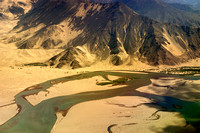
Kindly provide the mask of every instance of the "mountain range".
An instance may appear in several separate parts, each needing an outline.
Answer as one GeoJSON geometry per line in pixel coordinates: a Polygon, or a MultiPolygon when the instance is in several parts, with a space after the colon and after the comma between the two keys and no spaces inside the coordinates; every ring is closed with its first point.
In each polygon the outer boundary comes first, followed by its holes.
{"type": "MultiPolygon", "coordinates": [[[[130,8],[142,15],[146,16],[157,21],[159,21],[163,23],[172,23],[177,25],[192,26],[199,27],[200,25],[200,13],[194,9],[192,10],[193,9],[188,10],[189,7],[187,6],[187,9],[185,6],[187,5],[180,4],[177,5],[177,2],[175,7],[174,4],[170,4],[166,3],[161,0],[112,0],[121,2],[125,4],[130,8]]],[[[102,0],[94,0],[93,1],[99,2],[101,1],[102,3],[102,0]]],[[[103,1],[105,4],[107,0],[103,0],[103,1]]],[[[108,0],[109,3],[112,1],[108,0]]]]}
{"type": "Polygon", "coordinates": [[[200,29],[195,27],[199,24],[198,20],[187,18],[187,14],[159,0],[126,0],[122,2],[93,2],[86,0],[39,0],[32,2],[31,10],[19,18],[19,21],[12,31],[4,38],[4,42],[11,43],[15,43],[19,49],[63,49],[63,52],[53,57],[44,63],[51,66],[60,67],[67,67],[76,68],[88,66],[98,62],[105,62],[114,65],[119,65],[123,64],[132,65],[133,58],[150,65],[174,65],[196,58],[200,56],[200,29]],[[171,16],[174,23],[164,22],[165,18],[160,16],[157,10],[167,14],[166,17],[171,16]],[[180,15],[185,21],[178,19],[176,15],[180,15]],[[155,13],[156,18],[148,17],[155,13]],[[162,18],[159,22],[158,18],[162,18]],[[168,15],[170,11],[172,14],[168,15]]]}
{"type": "Polygon", "coordinates": [[[163,0],[164,2],[171,3],[178,3],[183,4],[192,5],[194,8],[199,9],[200,9],[200,0],[163,0]]]}

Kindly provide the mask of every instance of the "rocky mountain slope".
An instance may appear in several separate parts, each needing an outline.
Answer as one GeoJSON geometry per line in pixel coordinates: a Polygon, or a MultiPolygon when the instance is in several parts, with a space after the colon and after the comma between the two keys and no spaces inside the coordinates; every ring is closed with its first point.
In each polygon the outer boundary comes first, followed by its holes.
{"type": "Polygon", "coordinates": [[[32,8],[32,4],[37,1],[31,0],[0,0],[0,34],[5,33],[11,30],[16,25],[17,21],[21,18],[32,8]]]}
{"type": "Polygon", "coordinates": [[[27,49],[38,48],[47,49],[58,48],[65,49],[63,52],[53,57],[45,63],[51,66],[60,67],[68,66],[67,67],[75,68],[87,66],[100,61],[115,65],[127,64],[131,65],[133,59],[137,59],[145,63],[152,65],[159,65],[163,64],[168,65],[174,65],[200,56],[199,46],[200,38],[200,29],[191,28],[186,26],[176,26],[172,24],[164,24],[140,15],[139,14],[120,2],[108,4],[102,3],[95,3],[87,1],[77,0],[42,0],[34,4],[34,8],[19,21],[18,24],[10,34],[4,40],[10,43],[15,43],[21,49],[27,49]]]}
{"type": "Polygon", "coordinates": [[[194,8],[190,5],[177,3],[168,3],[175,8],[180,9],[178,10],[183,10],[184,11],[193,13],[200,14],[200,10],[194,8]]]}
{"type": "Polygon", "coordinates": [[[200,0],[163,0],[164,2],[171,3],[176,3],[185,4],[192,5],[194,8],[199,9],[200,9],[200,0]]]}
{"type": "Polygon", "coordinates": [[[25,14],[31,9],[32,5],[32,3],[35,1],[27,0],[0,0],[0,17],[3,18],[7,18],[11,19],[15,18],[16,19],[21,16],[25,14]]]}
{"type": "MultiPolygon", "coordinates": [[[[182,25],[191,26],[200,27],[200,17],[199,13],[195,13],[190,11],[185,10],[181,10],[175,7],[170,4],[166,3],[161,0],[114,0],[111,2],[115,2],[117,1],[121,2],[125,4],[140,14],[148,17],[161,22],[168,23],[172,23],[178,25],[182,25]]],[[[109,2],[110,4],[111,0],[93,0],[91,1],[102,2],[109,2]]]]}

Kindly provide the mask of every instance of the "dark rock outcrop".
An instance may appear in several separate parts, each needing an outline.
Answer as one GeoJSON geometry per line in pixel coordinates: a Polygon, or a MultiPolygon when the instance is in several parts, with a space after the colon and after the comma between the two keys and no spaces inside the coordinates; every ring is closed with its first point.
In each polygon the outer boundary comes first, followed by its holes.
{"type": "MultiPolygon", "coordinates": [[[[141,61],[151,65],[159,65],[163,64],[168,65],[174,65],[200,56],[200,29],[186,26],[179,26],[171,24],[164,24],[140,15],[128,7],[124,4],[119,2],[115,3],[93,3],[86,0],[43,0],[35,3],[33,9],[21,19],[15,29],[18,34],[24,32],[41,24],[46,25],[30,36],[17,42],[17,46],[20,48],[33,48],[37,44],[41,48],[61,48],[65,49],[62,53],[50,59],[48,63],[53,66],[59,67],[68,66],[74,68],[84,66],[84,62],[86,62],[90,59],[83,60],[86,54],[95,55],[96,61],[101,61],[109,58],[112,65],[122,65],[127,56],[137,58],[141,61]],[[58,35],[68,32],[72,31],[80,32],[68,41],[58,35]],[[63,22],[70,22],[63,26],[68,28],[68,30],[62,29],[63,22]],[[77,47],[85,48],[87,52],[81,50],[77,47]]],[[[155,1],[159,3],[159,0],[155,1]]]]}

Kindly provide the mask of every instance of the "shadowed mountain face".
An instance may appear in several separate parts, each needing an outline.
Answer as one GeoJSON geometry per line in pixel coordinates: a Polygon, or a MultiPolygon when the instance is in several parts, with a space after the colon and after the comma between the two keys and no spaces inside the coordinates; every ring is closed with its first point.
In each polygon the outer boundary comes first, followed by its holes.
{"type": "MultiPolygon", "coordinates": [[[[182,25],[191,26],[200,27],[200,18],[199,13],[195,13],[190,11],[185,10],[181,10],[169,4],[164,2],[161,0],[113,0],[113,2],[118,1],[119,1],[125,4],[140,14],[148,17],[161,22],[168,23],[172,23],[178,25],[182,25]]],[[[94,0],[92,1],[101,2],[106,2],[108,1],[106,0],[94,0]]],[[[110,0],[107,2],[112,2],[110,0]]]]}
{"type": "Polygon", "coordinates": [[[200,0],[163,0],[164,2],[171,3],[176,3],[185,4],[192,5],[194,8],[199,9],[200,9],[200,0]]]}
{"type": "Polygon", "coordinates": [[[180,9],[178,10],[183,10],[184,11],[193,13],[200,14],[200,10],[194,8],[190,5],[177,3],[168,3],[175,8],[180,9]]]}
{"type": "Polygon", "coordinates": [[[186,61],[192,58],[200,57],[199,45],[200,39],[200,29],[195,29],[188,27],[181,27],[170,24],[162,24],[146,17],[140,15],[123,4],[118,2],[109,4],[101,3],[94,3],[86,1],[74,0],[41,0],[34,4],[34,8],[20,20],[14,30],[10,33],[9,42],[15,42],[19,48],[23,49],[30,48],[43,48],[47,49],[52,48],[61,48],[65,49],[63,52],[52,58],[48,61],[46,63],[52,66],[61,67],[67,65],[73,68],[84,66],[88,66],[95,62],[99,61],[108,60],[108,62],[114,65],[129,64],[134,57],[141,61],[151,65],[158,65],[162,64],[171,65],[186,61]]]}
{"type": "Polygon", "coordinates": [[[19,22],[19,19],[23,17],[32,7],[32,5],[33,1],[29,0],[0,0],[0,34],[3,34],[9,32],[16,24],[18,20],[19,22]]]}
{"type": "Polygon", "coordinates": [[[32,6],[33,5],[31,4],[35,2],[32,0],[0,0],[0,19],[16,19],[22,16],[30,10],[32,6]]]}

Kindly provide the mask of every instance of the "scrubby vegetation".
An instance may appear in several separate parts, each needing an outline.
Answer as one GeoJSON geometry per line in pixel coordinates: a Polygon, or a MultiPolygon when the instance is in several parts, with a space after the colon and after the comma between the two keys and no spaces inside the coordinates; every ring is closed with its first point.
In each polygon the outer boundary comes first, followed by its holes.
{"type": "Polygon", "coordinates": [[[49,66],[47,64],[41,63],[31,63],[27,64],[23,64],[26,66],[49,66]]]}
{"type": "Polygon", "coordinates": [[[200,67],[181,67],[177,68],[172,68],[161,71],[164,73],[171,74],[176,74],[181,76],[185,76],[190,75],[200,74],[200,67]]]}
{"type": "Polygon", "coordinates": [[[114,85],[124,84],[128,82],[128,81],[132,79],[126,78],[119,78],[115,80],[110,80],[106,82],[98,82],[95,84],[100,85],[102,86],[111,84],[114,85]]]}

